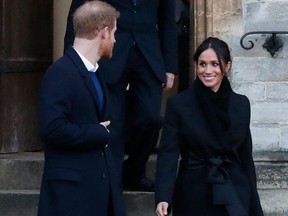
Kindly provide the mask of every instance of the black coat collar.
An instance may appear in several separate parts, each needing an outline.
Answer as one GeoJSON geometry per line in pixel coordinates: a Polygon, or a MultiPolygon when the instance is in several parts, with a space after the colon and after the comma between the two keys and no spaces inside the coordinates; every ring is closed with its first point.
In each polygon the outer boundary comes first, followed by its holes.
{"type": "Polygon", "coordinates": [[[196,78],[193,84],[196,93],[196,97],[199,104],[204,117],[209,126],[210,131],[214,134],[218,141],[220,145],[224,146],[226,145],[224,132],[230,128],[230,120],[228,110],[229,105],[230,101],[230,97],[232,90],[229,81],[225,75],[219,89],[216,93],[209,88],[203,85],[199,78],[196,78]]]}

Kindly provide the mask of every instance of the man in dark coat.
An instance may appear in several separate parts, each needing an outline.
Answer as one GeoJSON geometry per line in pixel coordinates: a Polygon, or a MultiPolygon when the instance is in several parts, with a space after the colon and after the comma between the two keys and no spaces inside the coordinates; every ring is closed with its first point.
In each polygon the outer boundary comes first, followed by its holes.
{"type": "Polygon", "coordinates": [[[181,92],[189,88],[190,82],[192,80],[193,80],[189,73],[189,65],[191,61],[189,53],[190,45],[190,0],[177,0],[176,3],[176,21],[177,25],[178,45],[178,63],[179,61],[178,68],[178,92],[181,92]]]}
{"type": "Polygon", "coordinates": [[[98,66],[97,61],[103,57],[111,57],[115,41],[114,34],[116,30],[116,20],[120,13],[107,3],[96,1],[91,1],[86,3],[77,10],[74,17],[75,36],[74,45],[67,50],[64,56],[49,67],[43,79],[40,91],[40,135],[45,144],[45,161],[38,212],[38,216],[115,216],[125,216],[125,213],[120,184],[120,177],[115,169],[114,159],[107,144],[110,136],[108,127],[110,123],[108,98],[104,83],[97,70],[98,66]]]}
{"type": "MultiPolygon", "coordinates": [[[[121,16],[118,22],[118,30],[115,36],[117,42],[113,51],[113,57],[108,60],[103,60],[99,62],[100,68],[108,88],[112,103],[114,108],[113,112],[111,128],[112,140],[110,141],[112,150],[121,165],[122,163],[124,154],[124,144],[126,141],[127,152],[129,157],[124,164],[124,185],[133,190],[154,190],[154,182],[145,177],[145,166],[156,145],[158,138],[158,134],[162,124],[162,119],[160,115],[161,102],[163,86],[169,89],[173,86],[174,76],[177,70],[177,39],[175,17],[175,0],[106,0],[106,2],[112,5],[120,12],[121,16]],[[120,141],[123,143],[122,147],[114,144],[120,141]],[[127,92],[127,85],[129,89],[127,92]]],[[[86,1],[84,0],[73,0],[70,9],[69,13],[65,38],[65,49],[67,49],[73,40],[73,28],[71,21],[74,10],[86,1]]],[[[119,170],[123,167],[120,165],[119,170]]]]}

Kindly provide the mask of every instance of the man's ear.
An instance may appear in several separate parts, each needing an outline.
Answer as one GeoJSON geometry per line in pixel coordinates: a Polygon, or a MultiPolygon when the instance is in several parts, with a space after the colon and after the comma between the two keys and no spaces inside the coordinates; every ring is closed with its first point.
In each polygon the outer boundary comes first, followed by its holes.
{"type": "Polygon", "coordinates": [[[109,38],[109,31],[108,27],[104,27],[106,28],[102,28],[99,32],[100,37],[101,39],[105,39],[109,38]]]}

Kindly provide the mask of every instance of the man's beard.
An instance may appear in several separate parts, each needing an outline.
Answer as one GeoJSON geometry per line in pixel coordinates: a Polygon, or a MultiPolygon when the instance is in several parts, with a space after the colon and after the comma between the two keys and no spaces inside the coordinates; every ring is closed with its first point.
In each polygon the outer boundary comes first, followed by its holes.
{"type": "Polygon", "coordinates": [[[103,48],[103,51],[101,57],[104,58],[111,58],[113,54],[113,45],[111,46],[107,47],[109,46],[107,46],[103,48]]]}

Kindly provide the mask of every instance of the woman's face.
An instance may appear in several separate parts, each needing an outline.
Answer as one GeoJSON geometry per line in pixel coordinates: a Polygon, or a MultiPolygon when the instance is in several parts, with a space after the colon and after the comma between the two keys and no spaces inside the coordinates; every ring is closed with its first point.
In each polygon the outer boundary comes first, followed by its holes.
{"type": "Polygon", "coordinates": [[[204,85],[209,88],[215,92],[217,92],[220,87],[224,74],[224,72],[229,70],[230,68],[230,62],[227,64],[223,64],[225,71],[221,71],[220,63],[214,50],[210,48],[201,53],[197,62],[197,75],[204,85]]]}

